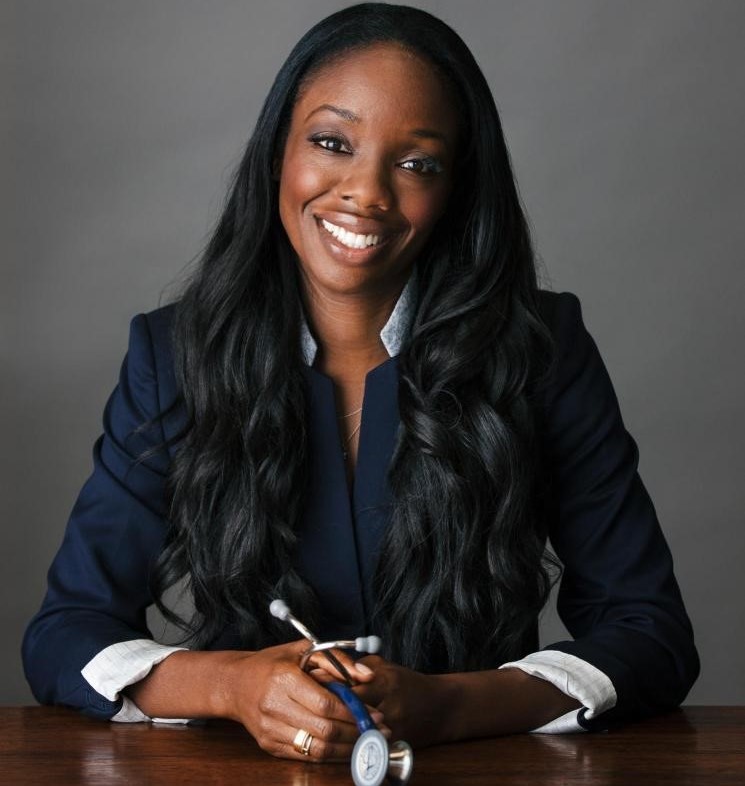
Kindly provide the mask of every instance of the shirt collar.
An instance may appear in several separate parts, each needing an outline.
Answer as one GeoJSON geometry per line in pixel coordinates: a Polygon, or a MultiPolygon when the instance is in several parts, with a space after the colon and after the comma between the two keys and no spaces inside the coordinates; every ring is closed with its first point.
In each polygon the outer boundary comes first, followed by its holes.
{"type": "MultiPolygon", "coordinates": [[[[389,356],[393,357],[399,354],[403,343],[410,330],[415,312],[417,289],[416,274],[414,271],[403,289],[389,318],[380,333],[380,338],[389,356]]],[[[303,315],[301,329],[301,349],[305,363],[311,367],[318,352],[318,345],[311,332],[304,314],[303,315]]]]}

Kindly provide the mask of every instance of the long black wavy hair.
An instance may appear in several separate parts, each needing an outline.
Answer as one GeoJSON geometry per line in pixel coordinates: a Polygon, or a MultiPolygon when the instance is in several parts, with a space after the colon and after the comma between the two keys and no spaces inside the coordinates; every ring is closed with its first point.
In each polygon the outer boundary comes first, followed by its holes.
{"type": "Polygon", "coordinates": [[[187,421],[170,472],[170,529],[151,584],[164,616],[185,626],[195,647],[206,647],[231,625],[244,647],[257,648],[290,637],[266,612],[270,599],[282,596],[309,625],[318,615],[315,593],[292,566],[307,479],[306,401],[300,347],[301,300],[296,260],[280,221],[274,163],[281,155],[298,89],[317,69],[338,55],[380,42],[394,42],[427,60],[451,85],[461,119],[457,176],[447,212],[439,221],[417,262],[419,293],[414,323],[399,359],[400,430],[388,474],[394,502],[374,581],[377,603],[370,626],[384,637],[386,656],[412,668],[461,670],[492,667],[533,647],[536,618],[550,590],[540,484],[541,462],[534,401],[537,384],[551,363],[551,339],[539,313],[534,257],[496,107],[484,76],[466,45],[449,26],[421,9],[368,2],[336,12],[312,28],[294,48],[275,79],[235,175],[223,213],[178,306],[173,337],[176,376],[187,421]],[[161,600],[167,588],[187,576],[197,612],[184,621],[161,600]]]}

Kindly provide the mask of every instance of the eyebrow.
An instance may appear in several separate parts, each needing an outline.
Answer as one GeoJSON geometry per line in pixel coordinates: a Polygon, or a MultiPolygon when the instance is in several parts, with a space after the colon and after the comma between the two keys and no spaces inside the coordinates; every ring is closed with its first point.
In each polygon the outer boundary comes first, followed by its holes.
{"type": "MultiPolygon", "coordinates": [[[[306,117],[306,121],[318,112],[325,111],[331,111],[348,122],[355,123],[360,123],[361,119],[358,115],[351,111],[331,104],[325,103],[312,110],[306,117]]],[[[435,130],[426,128],[420,128],[412,130],[411,134],[416,137],[426,139],[435,139],[447,144],[448,140],[445,134],[435,130]]]]}
{"type": "Polygon", "coordinates": [[[338,115],[349,122],[357,123],[361,122],[361,118],[350,110],[345,109],[329,104],[322,104],[310,112],[306,118],[306,121],[315,114],[324,110],[330,111],[338,115]]]}
{"type": "Polygon", "coordinates": [[[410,133],[418,138],[433,139],[439,140],[445,144],[448,144],[448,139],[445,134],[432,129],[421,128],[419,129],[415,129],[410,133]]]}

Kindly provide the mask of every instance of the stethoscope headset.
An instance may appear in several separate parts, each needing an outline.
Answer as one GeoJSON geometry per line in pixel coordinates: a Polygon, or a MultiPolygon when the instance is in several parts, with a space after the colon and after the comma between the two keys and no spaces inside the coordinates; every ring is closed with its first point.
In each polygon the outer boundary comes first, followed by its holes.
{"type": "Polygon", "coordinates": [[[301,670],[308,671],[309,658],[316,653],[322,653],[342,676],[345,683],[333,681],[325,684],[326,688],[339,698],[349,709],[356,722],[360,735],[354,747],[351,760],[351,773],[355,786],[380,786],[386,778],[394,786],[402,786],[408,782],[413,769],[413,751],[406,741],[396,741],[389,746],[383,734],[378,730],[364,704],[351,689],[355,683],[344,666],[333,653],[332,649],[350,649],[362,653],[375,653],[380,649],[381,641],[377,636],[359,637],[353,640],[343,640],[322,642],[302,623],[293,616],[284,600],[276,599],[270,605],[270,612],[274,617],[290,623],[311,645],[303,654],[300,661],[301,670]]]}

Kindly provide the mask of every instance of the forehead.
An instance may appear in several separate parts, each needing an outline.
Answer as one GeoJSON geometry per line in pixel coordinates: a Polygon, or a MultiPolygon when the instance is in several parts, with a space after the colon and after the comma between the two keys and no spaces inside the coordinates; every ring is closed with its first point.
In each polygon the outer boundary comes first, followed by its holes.
{"type": "Polygon", "coordinates": [[[324,104],[330,104],[341,107],[352,112],[364,121],[369,120],[398,118],[419,122],[435,123],[445,130],[454,129],[457,124],[455,104],[451,86],[428,60],[396,44],[382,43],[342,53],[310,73],[302,83],[293,111],[293,120],[304,119],[307,113],[324,104]]]}

